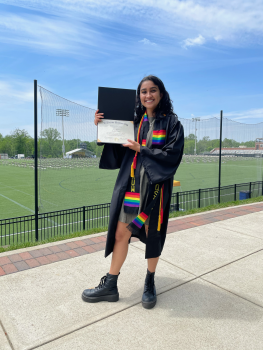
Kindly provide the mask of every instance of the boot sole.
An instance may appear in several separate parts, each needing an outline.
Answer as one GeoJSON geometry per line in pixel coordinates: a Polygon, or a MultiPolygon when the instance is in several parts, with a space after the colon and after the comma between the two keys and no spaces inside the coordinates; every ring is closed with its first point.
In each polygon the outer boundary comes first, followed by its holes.
{"type": "Polygon", "coordinates": [[[148,302],[142,302],[142,306],[146,309],[150,309],[153,308],[156,304],[157,300],[156,300],[152,302],[150,302],[146,303],[148,302]]]}
{"type": "Polygon", "coordinates": [[[82,300],[86,302],[92,303],[96,303],[101,301],[116,302],[119,300],[119,293],[112,295],[108,295],[96,297],[87,297],[82,294],[82,300]]]}

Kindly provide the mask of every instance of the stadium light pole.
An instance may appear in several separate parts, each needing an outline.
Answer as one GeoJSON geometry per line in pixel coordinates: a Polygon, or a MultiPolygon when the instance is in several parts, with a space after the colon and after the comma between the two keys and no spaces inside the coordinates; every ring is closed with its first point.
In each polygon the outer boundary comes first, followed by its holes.
{"type": "Polygon", "coordinates": [[[62,149],[63,157],[64,159],[65,153],[64,136],[64,124],[63,117],[69,117],[69,110],[63,109],[56,109],[56,114],[57,116],[61,116],[62,118],[62,126],[63,142],[62,149]]]}
{"type": "Polygon", "coordinates": [[[200,121],[200,118],[198,117],[194,118],[192,118],[192,121],[195,122],[195,144],[194,155],[196,155],[196,143],[197,145],[196,135],[197,127],[196,129],[197,123],[197,121],[200,121]]]}

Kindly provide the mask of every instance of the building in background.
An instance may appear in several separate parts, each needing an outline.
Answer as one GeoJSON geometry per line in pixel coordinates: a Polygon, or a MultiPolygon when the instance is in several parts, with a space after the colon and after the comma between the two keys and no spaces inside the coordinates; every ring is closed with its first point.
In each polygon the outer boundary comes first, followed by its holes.
{"type": "Polygon", "coordinates": [[[65,157],[66,158],[92,158],[96,155],[94,153],[86,149],[81,148],[77,148],[79,149],[72,150],[68,152],[66,152],[65,157]]]}
{"type": "Polygon", "coordinates": [[[0,159],[8,159],[8,154],[0,154],[0,159]]]}
{"type": "Polygon", "coordinates": [[[257,150],[263,150],[263,138],[258,138],[256,139],[255,148],[257,150]]]}

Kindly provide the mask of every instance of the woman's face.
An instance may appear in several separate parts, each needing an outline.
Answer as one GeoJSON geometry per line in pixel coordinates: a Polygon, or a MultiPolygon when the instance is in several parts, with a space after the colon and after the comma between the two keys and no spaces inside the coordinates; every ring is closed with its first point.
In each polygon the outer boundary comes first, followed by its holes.
{"type": "Polygon", "coordinates": [[[162,97],[162,94],[161,94],[158,86],[154,84],[151,80],[147,80],[142,83],[140,90],[140,96],[141,104],[148,110],[154,111],[158,105],[162,97]]]}

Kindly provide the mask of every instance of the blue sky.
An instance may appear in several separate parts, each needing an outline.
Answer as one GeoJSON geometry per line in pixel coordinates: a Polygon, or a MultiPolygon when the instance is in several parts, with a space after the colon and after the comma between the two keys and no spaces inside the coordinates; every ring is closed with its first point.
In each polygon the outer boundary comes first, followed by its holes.
{"type": "Polygon", "coordinates": [[[54,1],[38,0],[0,0],[0,41],[1,45],[0,66],[0,133],[6,135],[16,128],[25,129],[33,136],[33,80],[37,78],[38,84],[59,95],[92,108],[96,108],[98,86],[106,86],[136,89],[139,82],[145,75],[154,74],[162,79],[174,102],[174,109],[180,118],[202,117],[206,118],[217,116],[222,108],[225,117],[244,123],[258,123],[263,121],[263,1],[254,0],[252,4],[249,0],[217,1],[193,0],[189,1],[147,0],[120,1],[114,0],[58,0],[54,1]]]}

